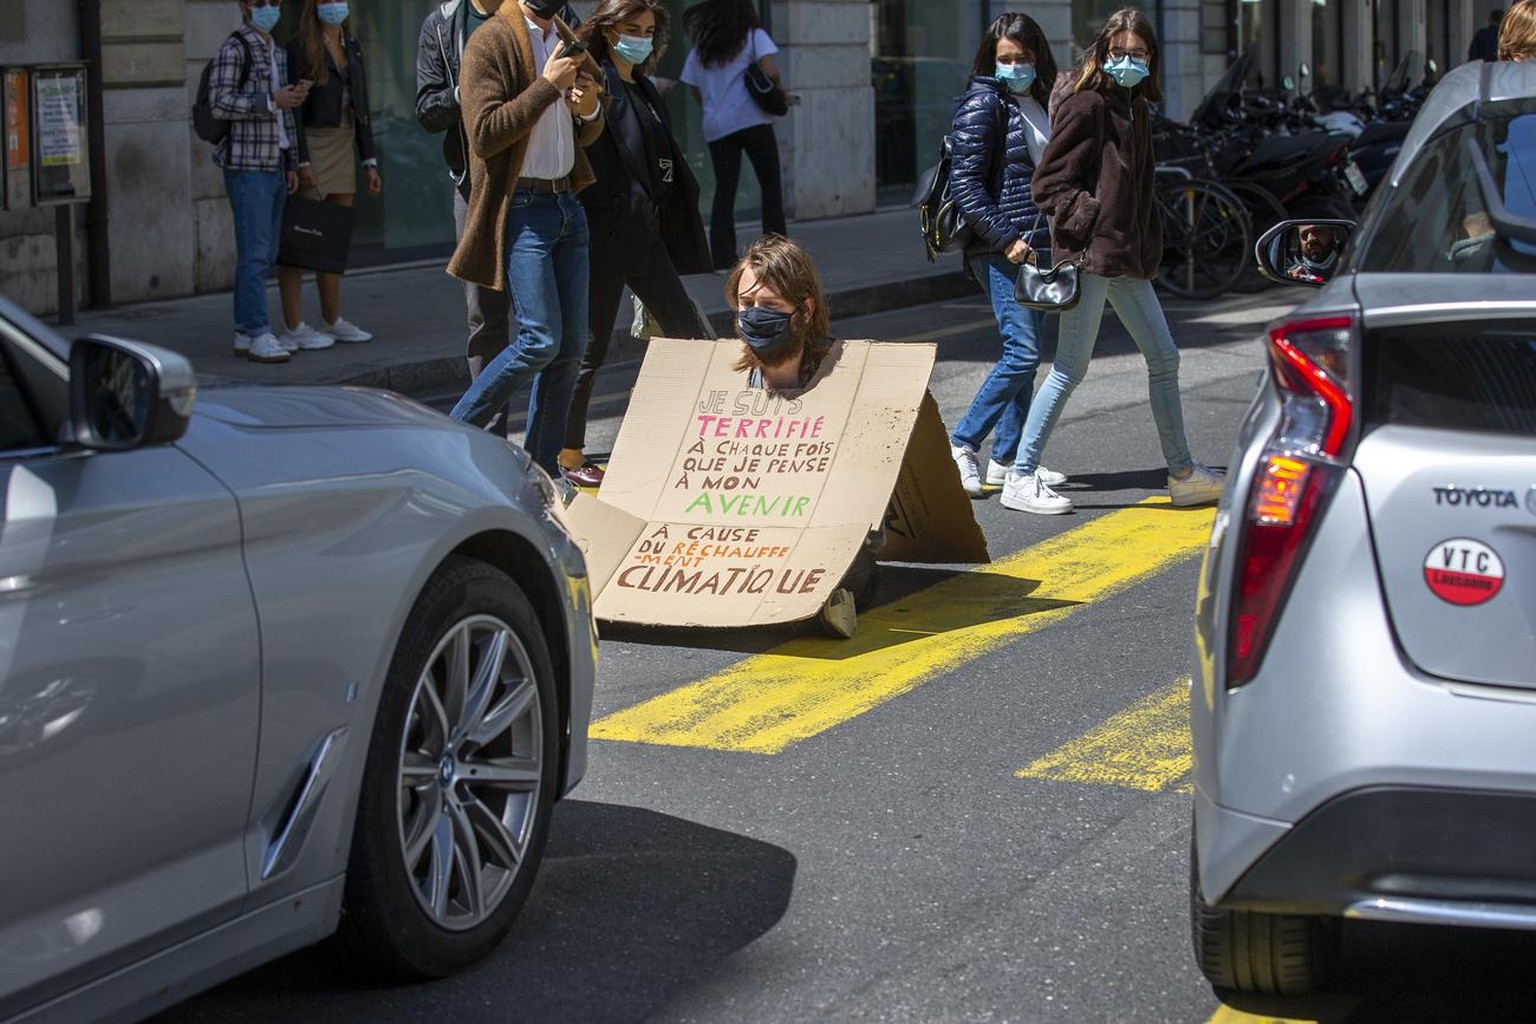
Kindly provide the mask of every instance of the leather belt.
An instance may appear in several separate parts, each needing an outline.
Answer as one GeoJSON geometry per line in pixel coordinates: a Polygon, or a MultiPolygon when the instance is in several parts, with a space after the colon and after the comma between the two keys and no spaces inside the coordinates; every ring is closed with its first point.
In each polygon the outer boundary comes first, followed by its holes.
{"type": "Polygon", "coordinates": [[[529,190],[534,192],[555,194],[569,192],[572,188],[570,175],[554,179],[519,177],[517,186],[518,190],[529,190]]]}

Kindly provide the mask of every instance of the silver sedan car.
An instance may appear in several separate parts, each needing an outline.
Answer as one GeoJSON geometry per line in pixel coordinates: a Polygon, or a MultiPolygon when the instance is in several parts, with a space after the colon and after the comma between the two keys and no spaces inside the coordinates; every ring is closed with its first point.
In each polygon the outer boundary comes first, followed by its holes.
{"type": "Polygon", "coordinates": [[[246,388],[196,392],[190,363],[169,351],[113,339],[85,338],[68,345],[0,299],[0,1021],[142,1017],[236,973],[338,931],[363,963],[393,977],[440,977],[480,957],[507,933],[535,878],[555,801],[583,776],[597,646],[583,557],[561,525],[554,484],[515,447],[388,392],[319,388],[246,388]]]}
{"type": "Polygon", "coordinates": [[[1269,371],[1244,425],[1202,572],[1192,710],[1196,789],[1191,897],[1194,946],[1203,973],[1217,989],[1296,994],[1328,985],[1342,919],[1536,929],[1536,375],[1536,62],[1465,65],[1448,74],[1424,104],[1387,179],[1359,222],[1289,222],[1260,239],[1258,257],[1267,275],[1321,289],[1268,332],[1269,371]]]}

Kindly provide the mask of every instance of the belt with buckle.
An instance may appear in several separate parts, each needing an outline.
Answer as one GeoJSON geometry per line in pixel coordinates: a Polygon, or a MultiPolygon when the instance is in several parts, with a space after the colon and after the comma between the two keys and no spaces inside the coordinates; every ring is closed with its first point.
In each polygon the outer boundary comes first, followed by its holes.
{"type": "Polygon", "coordinates": [[[528,190],[540,193],[558,194],[571,191],[571,177],[567,175],[554,179],[519,177],[517,186],[518,190],[528,190]]]}

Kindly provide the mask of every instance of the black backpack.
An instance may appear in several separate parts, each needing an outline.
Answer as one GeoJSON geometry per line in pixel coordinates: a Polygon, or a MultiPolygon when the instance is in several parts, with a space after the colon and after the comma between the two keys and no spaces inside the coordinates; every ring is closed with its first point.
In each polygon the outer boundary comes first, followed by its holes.
{"type": "MultiPolygon", "coordinates": [[[[231,122],[214,116],[210,99],[210,81],[212,68],[218,57],[216,57],[205,64],[201,74],[194,104],[191,109],[193,129],[199,138],[216,145],[222,142],[229,132],[231,122]]],[[[238,31],[230,35],[239,42],[244,53],[244,64],[239,87],[243,89],[249,80],[253,56],[249,43],[238,31]]]]}
{"type": "MultiPolygon", "coordinates": [[[[963,218],[950,192],[950,174],[952,159],[952,137],[947,134],[940,139],[938,163],[919,176],[912,203],[918,209],[922,236],[928,261],[935,262],[939,254],[962,251],[974,239],[973,231],[963,218]]],[[[1006,133],[1006,107],[999,105],[1003,115],[1001,126],[1006,133]]]]}

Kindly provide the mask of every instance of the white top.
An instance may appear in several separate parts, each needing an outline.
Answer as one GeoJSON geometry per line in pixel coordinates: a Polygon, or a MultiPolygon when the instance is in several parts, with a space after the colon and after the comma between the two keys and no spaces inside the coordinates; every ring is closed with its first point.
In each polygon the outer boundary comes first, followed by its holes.
{"type": "Polygon", "coordinates": [[[1033,164],[1038,167],[1041,161],[1043,152],[1050,137],[1050,123],[1046,112],[1034,98],[1026,95],[1012,97],[1019,107],[1029,129],[1026,138],[1027,147],[1033,164]]]}
{"type": "Polygon", "coordinates": [[[760,108],[749,93],[742,75],[748,65],[758,58],[779,52],[766,30],[753,29],[748,39],[736,56],[720,65],[707,67],[699,60],[696,49],[690,49],[680,76],[683,82],[698,89],[703,107],[703,134],[707,142],[714,141],[746,128],[773,123],[774,117],[760,108]]]}
{"type": "MultiPolygon", "coordinates": [[[[560,178],[570,173],[574,166],[575,144],[572,116],[567,104],[557,100],[546,109],[531,131],[520,174],[525,177],[548,179],[560,178]]],[[[547,34],[525,16],[525,20],[533,52],[535,68],[541,72],[559,41],[559,37],[552,24],[547,34]]]]}

